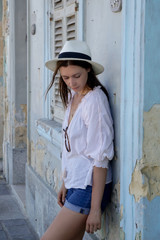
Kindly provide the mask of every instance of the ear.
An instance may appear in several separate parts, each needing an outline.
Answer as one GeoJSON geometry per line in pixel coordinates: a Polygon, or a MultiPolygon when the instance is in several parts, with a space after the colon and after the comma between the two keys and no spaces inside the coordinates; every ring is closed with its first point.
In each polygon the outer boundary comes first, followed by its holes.
{"type": "Polygon", "coordinates": [[[88,67],[87,72],[90,72],[92,70],[89,68],[88,67]]]}

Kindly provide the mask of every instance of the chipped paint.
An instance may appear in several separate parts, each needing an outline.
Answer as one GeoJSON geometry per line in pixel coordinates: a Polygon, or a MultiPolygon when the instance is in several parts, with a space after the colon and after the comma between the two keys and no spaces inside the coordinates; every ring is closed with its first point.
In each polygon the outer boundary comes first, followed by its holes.
{"type": "Polygon", "coordinates": [[[3,129],[4,125],[3,114],[3,86],[1,82],[2,77],[0,77],[0,158],[4,157],[3,156],[2,146],[3,144],[3,129]]]}
{"type": "MultiPolygon", "coordinates": [[[[2,163],[3,153],[2,147],[3,145],[3,129],[4,125],[3,108],[3,44],[2,27],[2,17],[3,13],[2,9],[3,11],[2,1],[0,1],[0,163],[2,163]]],[[[2,167],[1,168],[2,170],[2,167]]]]}
{"type": "Polygon", "coordinates": [[[55,168],[52,172],[52,176],[54,180],[55,187],[54,188],[56,191],[57,193],[59,189],[58,190],[59,186],[59,173],[57,168],[55,168]]]}
{"type": "Polygon", "coordinates": [[[15,147],[21,148],[25,148],[27,145],[27,106],[26,104],[22,104],[20,105],[20,109],[17,113],[15,109],[15,147]]]}
{"type": "Polygon", "coordinates": [[[107,240],[118,239],[119,239],[119,233],[120,229],[119,225],[120,221],[120,182],[119,182],[114,185],[112,193],[111,202],[107,208],[106,211],[108,218],[106,222],[106,228],[108,228],[107,239],[107,240]]]}
{"type": "Polygon", "coordinates": [[[105,239],[107,237],[108,231],[108,216],[106,212],[104,212],[101,217],[101,229],[96,232],[95,234],[98,238],[99,239],[105,239]]]}
{"type": "Polygon", "coordinates": [[[120,212],[120,222],[123,218],[123,205],[121,205],[120,212]]]}
{"type": "Polygon", "coordinates": [[[28,140],[28,144],[30,144],[31,148],[31,161],[30,163],[33,169],[41,176],[43,180],[57,192],[58,192],[61,182],[60,175],[61,171],[60,170],[59,160],[58,162],[58,166],[56,163],[56,158],[54,162],[53,159],[53,154],[51,151],[53,147],[52,148],[52,144],[49,148],[49,145],[47,141],[44,138],[37,136],[38,137],[37,142],[31,141],[29,142],[28,140]]]}
{"type": "Polygon", "coordinates": [[[141,240],[142,239],[141,236],[141,232],[137,233],[136,234],[135,240],[141,240]]]}
{"type": "Polygon", "coordinates": [[[44,142],[40,139],[39,139],[36,145],[36,154],[35,152],[36,156],[36,169],[37,173],[41,176],[43,176],[43,163],[46,149],[45,146],[44,142]]]}
{"type": "Polygon", "coordinates": [[[160,126],[159,122],[160,116],[160,105],[156,104],[158,105],[154,105],[150,111],[144,113],[144,130],[143,153],[143,157],[141,160],[137,160],[136,165],[134,171],[132,175],[132,179],[130,184],[129,189],[130,194],[134,195],[136,203],[137,202],[139,202],[142,197],[146,197],[149,201],[153,200],[156,196],[160,196],[160,141],[160,126]]]}
{"type": "Polygon", "coordinates": [[[122,227],[121,229],[120,227],[120,240],[125,240],[125,234],[122,227]]]}

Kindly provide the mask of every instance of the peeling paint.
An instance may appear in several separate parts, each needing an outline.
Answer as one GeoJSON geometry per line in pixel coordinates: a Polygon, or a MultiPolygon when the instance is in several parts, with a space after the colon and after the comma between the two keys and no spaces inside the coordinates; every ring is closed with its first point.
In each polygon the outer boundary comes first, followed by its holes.
{"type": "Polygon", "coordinates": [[[125,240],[125,234],[122,227],[121,229],[120,227],[120,240],[125,240]]]}
{"type": "Polygon", "coordinates": [[[41,137],[38,136],[37,142],[32,141],[30,142],[29,142],[31,146],[31,165],[33,168],[43,179],[50,187],[54,188],[55,191],[58,192],[61,182],[60,175],[61,171],[60,170],[59,160],[57,166],[56,160],[57,159],[53,160],[53,153],[50,152],[51,149],[52,151],[52,144],[50,149],[47,141],[41,137]]]}
{"type": "Polygon", "coordinates": [[[21,104],[20,107],[21,107],[18,113],[16,112],[16,108],[15,111],[15,147],[22,148],[23,148],[27,146],[27,105],[25,104],[21,104]]]}
{"type": "Polygon", "coordinates": [[[58,192],[59,180],[59,173],[57,168],[55,168],[52,173],[53,179],[54,179],[55,187],[56,192],[58,192]]]}
{"type": "Polygon", "coordinates": [[[102,239],[100,240],[105,239],[106,239],[108,232],[108,216],[106,212],[104,212],[101,217],[101,229],[96,232],[95,235],[99,238],[97,239],[102,239]]]}
{"type": "Polygon", "coordinates": [[[3,144],[3,132],[4,124],[3,109],[3,86],[1,81],[4,79],[1,77],[0,78],[0,158],[4,157],[3,156],[2,146],[3,144]]]}
{"type": "Polygon", "coordinates": [[[112,193],[111,202],[109,205],[106,210],[108,218],[108,227],[107,240],[118,239],[119,239],[120,229],[119,222],[120,224],[120,182],[119,182],[114,185],[112,193]]]}
{"type": "Polygon", "coordinates": [[[160,141],[160,125],[159,121],[160,117],[160,105],[156,104],[158,105],[154,105],[150,111],[144,113],[144,130],[143,153],[143,157],[141,160],[137,160],[136,165],[134,171],[132,175],[132,179],[130,184],[129,189],[130,194],[134,195],[136,203],[137,202],[143,197],[146,197],[150,201],[157,196],[160,196],[160,141]]]}
{"type": "Polygon", "coordinates": [[[141,236],[141,232],[137,233],[136,234],[135,240],[141,240],[142,239],[141,236]]]}
{"type": "MultiPolygon", "coordinates": [[[[39,139],[36,145],[36,154],[35,152],[36,156],[36,171],[40,174],[38,175],[43,176],[43,171],[44,173],[43,166],[44,159],[46,148],[45,150],[45,145],[42,140],[39,139]]],[[[48,178],[47,179],[48,181],[48,178]]]]}
{"type": "Polygon", "coordinates": [[[116,185],[115,183],[112,193],[112,202],[114,203],[115,211],[119,213],[120,205],[119,207],[120,203],[119,205],[120,201],[120,183],[119,181],[116,185]]]}
{"type": "Polygon", "coordinates": [[[123,205],[121,205],[120,212],[120,222],[123,218],[123,205]]]}

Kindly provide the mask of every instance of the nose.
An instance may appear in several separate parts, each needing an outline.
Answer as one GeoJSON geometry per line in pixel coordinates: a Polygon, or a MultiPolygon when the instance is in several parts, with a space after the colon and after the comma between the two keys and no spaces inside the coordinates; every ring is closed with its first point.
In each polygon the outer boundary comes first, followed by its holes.
{"type": "Polygon", "coordinates": [[[71,77],[69,83],[71,88],[76,86],[76,84],[75,80],[71,77]]]}

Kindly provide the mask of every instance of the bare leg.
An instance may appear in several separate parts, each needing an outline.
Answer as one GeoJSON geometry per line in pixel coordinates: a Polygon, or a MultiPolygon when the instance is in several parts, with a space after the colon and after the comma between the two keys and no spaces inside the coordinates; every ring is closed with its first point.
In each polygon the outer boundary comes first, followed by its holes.
{"type": "Polygon", "coordinates": [[[54,220],[44,235],[41,239],[42,240],[81,240],[83,237],[85,230],[86,220],[88,216],[83,214],[77,213],[63,206],[61,210],[54,220]]]}

